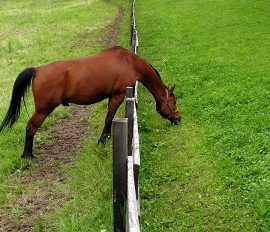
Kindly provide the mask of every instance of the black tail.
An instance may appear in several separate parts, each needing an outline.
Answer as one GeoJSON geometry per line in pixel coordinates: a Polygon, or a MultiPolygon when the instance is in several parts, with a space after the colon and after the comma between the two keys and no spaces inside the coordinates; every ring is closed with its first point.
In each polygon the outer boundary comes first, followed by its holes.
{"type": "Polygon", "coordinates": [[[27,68],[19,74],[14,84],[9,108],[7,113],[0,127],[0,133],[5,127],[9,126],[9,128],[11,128],[18,118],[20,114],[21,102],[22,98],[24,101],[24,98],[25,94],[29,87],[31,83],[32,78],[35,76],[36,72],[35,68],[27,68]]]}

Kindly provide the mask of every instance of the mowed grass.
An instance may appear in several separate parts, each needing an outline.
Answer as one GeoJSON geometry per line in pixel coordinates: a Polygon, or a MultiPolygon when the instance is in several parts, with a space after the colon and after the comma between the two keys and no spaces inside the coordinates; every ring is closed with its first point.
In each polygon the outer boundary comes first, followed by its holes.
{"type": "Polygon", "coordinates": [[[181,125],[172,126],[155,112],[153,98],[144,87],[139,88],[139,118],[142,155],[140,180],[141,200],[141,219],[143,231],[269,231],[270,227],[270,118],[270,53],[269,33],[270,7],[268,1],[195,0],[171,1],[137,0],[137,27],[139,34],[139,54],[153,64],[160,72],[165,83],[175,83],[179,106],[183,114],[181,125]]]}
{"type": "MultiPolygon", "coordinates": [[[[0,2],[0,67],[1,71],[0,92],[0,119],[3,119],[8,107],[13,84],[16,77],[25,67],[42,65],[56,60],[65,59],[89,55],[97,52],[104,48],[101,37],[109,24],[114,20],[119,5],[129,6],[120,0],[113,2],[95,0],[95,1],[13,1],[0,2]]],[[[98,196],[103,196],[96,186],[103,178],[98,176],[103,169],[101,169],[103,158],[98,156],[101,152],[107,159],[104,168],[110,164],[110,157],[105,156],[108,152],[105,147],[95,147],[88,151],[89,146],[97,142],[99,134],[102,130],[102,124],[106,111],[105,102],[98,105],[93,111],[95,116],[93,120],[93,131],[86,143],[86,149],[82,148],[78,153],[83,152],[82,157],[71,174],[71,168],[65,167],[71,176],[69,183],[56,186],[55,191],[68,191],[69,196],[74,193],[74,199],[78,199],[83,206],[95,205],[90,202],[94,199],[97,207],[101,207],[103,203],[98,201],[98,196]],[[95,117],[101,122],[95,126],[95,117]],[[89,203],[80,200],[88,198],[89,203]],[[102,149],[99,153],[94,149],[102,149]],[[84,185],[88,185],[86,191],[84,185]]],[[[0,134],[0,205],[10,203],[21,192],[20,187],[14,179],[19,178],[23,171],[30,168],[35,162],[22,160],[20,156],[23,150],[25,127],[29,118],[23,106],[21,116],[12,130],[0,134]]],[[[70,218],[64,215],[65,219],[52,218],[50,232],[53,228],[57,231],[75,231],[79,223],[73,223],[77,217],[81,219],[84,212],[81,207],[68,213],[70,218]],[[67,227],[65,226],[64,221],[66,219],[67,227]]],[[[69,113],[61,105],[46,121],[41,130],[36,136],[35,143],[43,143],[47,142],[46,129],[52,127],[55,118],[64,117],[69,113]]],[[[30,90],[26,100],[29,113],[33,113],[33,98],[30,90]]],[[[35,222],[37,231],[42,230],[47,226],[43,223],[47,218],[45,214],[44,217],[35,222]]],[[[97,225],[101,225],[94,215],[90,225],[94,220],[97,225]]],[[[88,224],[84,231],[94,228],[88,224]]],[[[110,174],[111,169],[106,169],[106,174],[110,174]]],[[[104,187],[109,189],[110,184],[104,187]]],[[[87,214],[92,214],[90,209],[87,214]]],[[[106,210],[106,215],[111,215],[106,210]]],[[[37,183],[32,183],[34,187],[37,183]]]]}
{"type": "MultiPolygon", "coordinates": [[[[261,1],[155,1],[137,1],[137,23],[140,39],[140,55],[148,59],[160,72],[164,81],[177,84],[176,92],[180,108],[184,114],[181,126],[172,126],[155,112],[153,99],[144,88],[139,88],[139,118],[142,152],[141,187],[141,219],[143,231],[268,231],[270,226],[269,217],[269,92],[269,35],[269,5],[261,1]]],[[[100,1],[44,1],[37,3],[30,1],[7,1],[0,4],[1,17],[0,65],[2,72],[0,84],[0,117],[3,117],[8,106],[11,89],[16,75],[26,66],[43,64],[54,60],[90,54],[103,47],[95,41],[100,31],[112,20],[116,12],[115,3],[107,3],[100,1]],[[21,19],[26,20],[17,26],[21,19]]],[[[97,146],[96,142],[102,129],[106,108],[106,102],[96,105],[92,112],[91,124],[95,126],[80,153],[80,159],[73,167],[66,167],[71,179],[66,183],[61,183],[56,186],[55,191],[66,191],[74,197],[64,206],[54,206],[57,212],[36,222],[36,230],[59,231],[112,231],[111,166],[111,148],[109,144],[104,147],[97,146]]],[[[20,173],[28,164],[21,161],[19,157],[23,146],[24,130],[28,118],[23,109],[20,120],[12,131],[0,136],[1,179],[7,178],[13,172],[20,173]]],[[[7,201],[6,193],[10,194],[17,187],[1,180],[1,204],[7,201]]],[[[119,43],[128,47],[128,14],[125,15],[125,25],[119,43]]],[[[116,1],[128,10],[129,2],[116,1]]],[[[30,96],[27,102],[31,113],[32,101],[30,96]]],[[[49,127],[53,120],[48,121],[44,128],[49,127]]],[[[62,116],[63,112],[56,112],[55,116],[62,116]]],[[[38,137],[43,140],[42,134],[38,137]]]]}

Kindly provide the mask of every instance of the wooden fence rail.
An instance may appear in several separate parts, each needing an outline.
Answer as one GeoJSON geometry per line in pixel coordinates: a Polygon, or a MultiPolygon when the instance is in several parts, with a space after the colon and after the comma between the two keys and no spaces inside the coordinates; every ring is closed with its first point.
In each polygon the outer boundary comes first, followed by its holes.
{"type": "Polygon", "coordinates": [[[138,34],[136,29],[136,25],[135,10],[135,0],[132,1],[131,14],[131,50],[136,54],[137,54],[138,48],[138,34]]]}
{"type": "MultiPolygon", "coordinates": [[[[140,232],[140,209],[139,186],[140,151],[139,150],[139,138],[137,116],[137,82],[135,88],[131,87],[127,87],[126,91],[126,95],[125,118],[117,118],[113,119],[112,127],[113,131],[113,195],[114,232],[140,232]]],[[[131,15],[131,49],[136,55],[138,48],[138,40],[135,17],[135,0],[132,0],[131,15]]]]}
{"type": "MultiPolygon", "coordinates": [[[[125,118],[117,118],[113,119],[113,192],[114,214],[114,231],[140,232],[140,227],[139,223],[140,219],[139,192],[139,187],[138,182],[140,162],[139,147],[139,139],[136,108],[135,98],[126,98],[125,118]]],[[[127,94],[128,95],[131,87],[127,87],[127,94]]]]}

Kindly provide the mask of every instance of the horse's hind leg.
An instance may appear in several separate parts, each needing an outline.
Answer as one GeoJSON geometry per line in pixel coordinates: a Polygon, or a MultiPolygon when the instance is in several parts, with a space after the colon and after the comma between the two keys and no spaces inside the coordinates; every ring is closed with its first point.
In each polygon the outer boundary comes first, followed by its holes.
{"type": "Polygon", "coordinates": [[[41,112],[35,111],[35,112],[32,117],[29,121],[27,125],[26,130],[25,144],[23,153],[21,157],[24,158],[34,158],[33,153],[33,140],[34,136],[38,129],[41,125],[52,110],[48,111],[50,112],[41,112]]]}
{"type": "Polygon", "coordinates": [[[105,121],[105,125],[104,126],[103,131],[100,138],[98,142],[100,145],[100,143],[105,144],[106,140],[110,137],[111,133],[111,128],[112,120],[117,110],[123,101],[125,97],[125,93],[118,95],[113,97],[109,99],[108,110],[105,121]]]}

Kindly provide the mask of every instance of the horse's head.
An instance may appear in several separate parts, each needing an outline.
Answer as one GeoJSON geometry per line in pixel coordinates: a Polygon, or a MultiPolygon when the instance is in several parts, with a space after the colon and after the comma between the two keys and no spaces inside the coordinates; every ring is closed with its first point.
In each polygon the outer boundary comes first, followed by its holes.
{"type": "Polygon", "coordinates": [[[181,120],[181,114],[178,110],[176,104],[176,100],[175,96],[173,92],[175,88],[175,84],[172,88],[167,87],[165,88],[166,94],[165,98],[161,102],[157,102],[156,107],[157,112],[164,118],[168,119],[171,123],[177,125],[181,120]]]}

